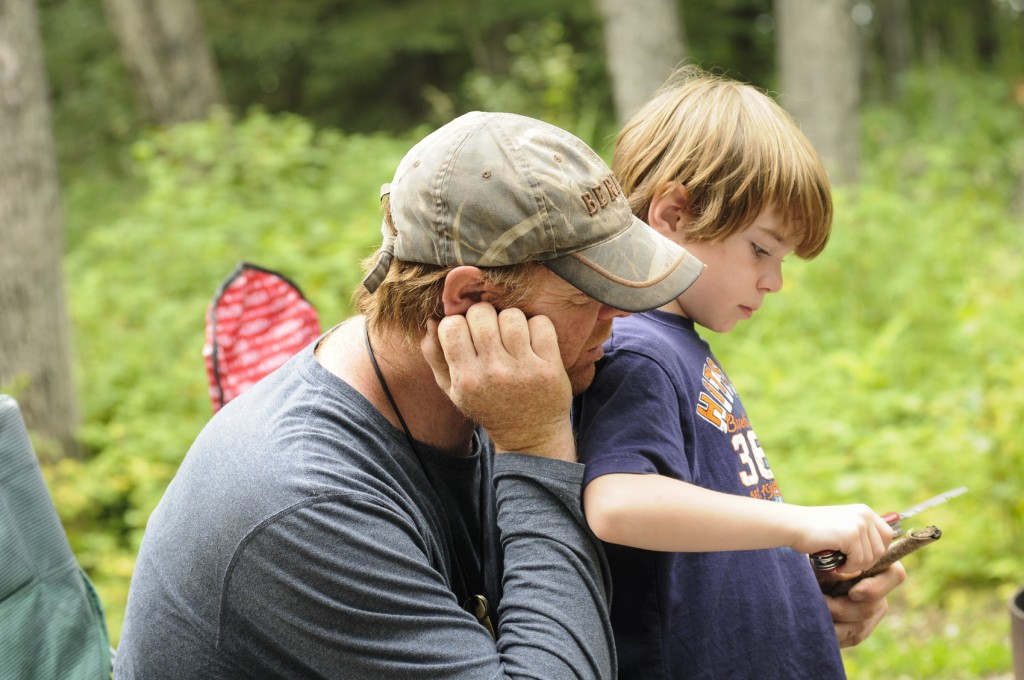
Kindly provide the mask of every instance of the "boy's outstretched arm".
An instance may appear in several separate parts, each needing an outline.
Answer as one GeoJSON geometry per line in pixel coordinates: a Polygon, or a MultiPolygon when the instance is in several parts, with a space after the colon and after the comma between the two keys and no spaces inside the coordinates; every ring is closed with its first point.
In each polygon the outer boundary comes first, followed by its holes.
{"type": "Polygon", "coordinates": [[[887,594],[905,581],[906,573],[901,563],[896,562],[883,572],[861,581],[845,596],[835,597],[823,595],[831,613],[840,647],[853,647],[867,639],[881,619],[885,616],[888,608],[887,594]]]}
{"type": "Polygon", "coordinates": [[[675,479],[655,474],[608,474],[592,480],[584,490],[584,510],[591,529],[603,541],[649,550],[679,552],[701,552],[762,549],[786,547],[805,553],[838,549],[847,555],[847,561],[840,569],[841,574],[853,574],[868,567],[880,558],[890,543],[894,532],[883,519],[864,505],[806,507],[739,496],[710,490],[675,479]]]}

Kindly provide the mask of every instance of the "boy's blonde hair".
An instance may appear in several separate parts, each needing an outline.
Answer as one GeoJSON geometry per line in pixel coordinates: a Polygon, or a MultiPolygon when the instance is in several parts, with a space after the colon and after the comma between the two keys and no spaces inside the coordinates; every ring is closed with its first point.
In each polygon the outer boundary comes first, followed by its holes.
{"type": "Polygon", "coordinates": [[[692,65],[676,70],[654,97],[635,114],[618,135],[612,165],[635,215],[646,221],[652,200],[673,190],[677,182],[687,189],[688,208],[693,218],[687,230],[687,240],[717,242],[747,227],[765,209],[774,206],[790,237],[796,239],[795,253],[808,260],[823,251],[830,234],[833,207],[828,177],[820,158],[793,118],[770,97],[752,86],[708,73],[692,65]]]}

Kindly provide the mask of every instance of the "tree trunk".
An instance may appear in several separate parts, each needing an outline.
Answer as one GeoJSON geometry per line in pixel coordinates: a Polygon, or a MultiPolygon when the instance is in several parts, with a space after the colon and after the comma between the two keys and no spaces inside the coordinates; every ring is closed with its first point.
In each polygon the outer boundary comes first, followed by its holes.
{"type": "Polygon", "coordinates": [[[886,80],[888,93],[892,99],[899,100],[904,96],[906,78],[913,62],[914,42],[909,0],[879,0],[876,5],[879,13],[878,19],[885,69],[883,76],[886,80]]]}
{"type": "Polygon", "coordinates": [[[682,18],[676,0],[634,0],[628,3],[617,0],[596,0],[596,5],[603,22],[605,55],[611,82],[617,117],[624,122],[657,90],[686,55],[682,18]]]}
{"type": "Polygon", "coordinates": [[[167,124],[204,118],[213,106],[224,102],[224,97],[211,50],[204,36],[199,14],[193,0],[104,0],[103,4],[109,21],[120,44],[123,57],[135,83],[137,95],[146,114],[153,122],[167,124]]]}
{"type": "Polygon", "coordinates": [[[998,38],[996,22],[996,15],[993,2],[976,2],[967,4],[972,14],[976,52],[979,56],[984,67],[990,68],[996,62],[999,50],[998,38]]]}
{"type": "Polygon", "coordinates": [[[780,72],[781,104],[800,121],[802,128],[821,155],[835,185],[856,181],[859,167],[859,114],[860,95],[859,38],[852,16],[853,0],[776,0],[775,8],[778,31],[778,61],[780,72]]]}
{"type": "Polygon", "coordinates": [[[69,456],[77,452],[74,437],[77,424],[70,346],[70,326],[66,309],[62,269],[62,225],[56,155],[35,0],[0,1],[0,391],[8,392],[18,400],[29,429],[60,443],[69,456]]]}

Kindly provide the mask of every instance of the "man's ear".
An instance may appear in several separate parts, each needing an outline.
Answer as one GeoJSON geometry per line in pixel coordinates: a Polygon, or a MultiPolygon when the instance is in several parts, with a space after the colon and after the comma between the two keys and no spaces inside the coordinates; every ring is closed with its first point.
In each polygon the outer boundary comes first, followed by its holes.
{"type": "Polygon", "coordinates": [[[445,316],[464,314],[474,303],[482,301],[495,302],[498,291],[494,286],[488,283],[481,270],[477,267],[464,265],[452,269],[446,276],[442,296],[442,300],[445,316]]]}
{"type": "Polygon", "coordinates": [[[692,216],[688,208],[688,193],[685,187],[678,182],[673,182],[667,192],[656,197],[652,201],[648,210],[647,223],[661,233],[674,241],[679,242],[683,236],[683,231],[690,223],[692,216]]]}

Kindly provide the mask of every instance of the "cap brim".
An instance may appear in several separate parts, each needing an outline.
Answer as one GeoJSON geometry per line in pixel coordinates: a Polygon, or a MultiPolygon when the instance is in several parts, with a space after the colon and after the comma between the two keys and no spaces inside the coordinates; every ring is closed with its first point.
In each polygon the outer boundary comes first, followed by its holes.
{"type": "Polygon", "coordinates": [[[660,307],[682,294],[697,278],[704,269],[704,264],[683,248],[660,234],[637,217],[633,217],[633,223],[614,238],[562,257],[544,262],[547,267],[580,290],[602,303],[622,311],[639,312],[660,307]]]}

